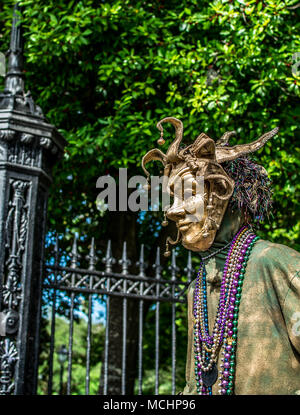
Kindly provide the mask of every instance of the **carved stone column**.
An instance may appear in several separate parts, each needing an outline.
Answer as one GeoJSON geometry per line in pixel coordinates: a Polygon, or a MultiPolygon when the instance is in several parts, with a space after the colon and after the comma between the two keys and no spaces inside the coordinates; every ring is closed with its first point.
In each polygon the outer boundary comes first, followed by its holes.
{"type": "Polygon", "coordinates": [[[15,5],[10,48],[8,52],[8,65],[4,92],[0,94],[0,395],[15,394],[35,394],[37,384],[40,312],[41,304],[41,289],[48,192],[51,182],[51,171],[53,166],[62,155],[65,142],[63,138],[53,126],[47,122],[40,108],[35,105],[30,93],[25,93],[22,68],[22,42],[21,27],[17,22],[20,17],[18,5],[15,5]]]}

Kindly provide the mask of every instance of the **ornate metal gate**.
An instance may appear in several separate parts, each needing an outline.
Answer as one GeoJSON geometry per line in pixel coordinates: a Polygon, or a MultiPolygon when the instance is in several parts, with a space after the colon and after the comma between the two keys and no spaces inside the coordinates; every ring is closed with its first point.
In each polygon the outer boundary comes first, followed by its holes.
{"type": "Polygon", "coordinates": [[[51,170],[56,161],[61,157],[65,142],[54,126],[47,122],[40,108],[36,106],[29,92],[25,93],[24,89],[22,57],[22,40],[21,27],[18,23],[19,17],[19,6],[15,5],[14,14],[4,92],[0,94],[0,282],[1,286],[0,297],[0,394],[32,394],[36,389],[39,337],[41,277],[42,275],[48,190],[51,183],[51,170]]]}
{"type": "MultiPolygon", "coordinates": [[[[110,303],[111,297],[118,297],[122,300],[123,322],[122,332],[118,334],[122,359],[122,365],[120,369],[121,387],[121,393],[126,395],[126,361],[127,345],[126,341],[127,325],[127,302],[131,299],[138,300],[137,313],[137,335],[138,339],[137,366],[137,379],[136,394],[143,394],[143,344],[144,306],[146,302],[151,302],[155,311],[155,332],[153,336],[153,344],[155,348],[155,357],[153,363],[155,374],[153,393],[159,394],[159,366],[160,333],[164,328],[160,326],[160,306],[161,302],[167,302],[172,310],[170,323],[171,327],[171,348],[170,352],[172,359],[171,387],[169,393],[175,394],[176,356],[176,308],[179,304],[187,302],[185,292],[190,282],[192,269],[191,264],[191,256],[189,252],[187,267],[185,269],[186,278],[178,280],[176,276],[178,272],[174,250],[168,270],[169,278],[163,278],[159,248],[157,250],[156,260],[153,266],[155,270],[155,277],[146,277],[145,272],[144,247],[141,245],[140,258],[138,263],[139,271],[137,275],[130,274],[130,263],[126,251],[126,241],[124,245],[122,258],[118,261],[122,269],[120,273],[113,272],[113,264],[117,262],[112,255],[110,241],[108,245],[105,257],[100,262],[96,256],[94,239],[91,243],[88,258],[88,269],[80,268],[77,241],[75,237],[69,261],[70,265],[61,265],[57,238],[51,262],[45,266],[45,277],[43,281],[43,289],[47,294],[47,305],[51,304],[49,326],[51,326],[49,356],[49,363],[47,372],[48,384],[47,394],[53,394],[53,374],[54,352],[58,350],[58,344],[55,348],[55,324],[59,303],[56,297],[63,292],[64,298],[70,300],[67,306],[69,310],[67,322],[65,329],[67,348],[66,356],[67,360],[67,379],[65,393],[70,394],[74,393],[72,386],[72,364],[74,332],[74,306],[76,297],[85,296],[87,305],[86,315],[87,319],[85,369],[85,388],[78,393],[90,394],[90,370],[92,335],[92,318],[93,302],[102,299],[105,310],[105,321],[103,325],[105,330],[102,369],[99,373],[99,393],[107,394],[109,387],[108,374],[109,366],[108,361],[109,357],[110,303]],[[104,263],[104,270],[97,270],[97,263],[104,263]]],[[[54,392],[58,393],[58,384],[54,392]]]]}

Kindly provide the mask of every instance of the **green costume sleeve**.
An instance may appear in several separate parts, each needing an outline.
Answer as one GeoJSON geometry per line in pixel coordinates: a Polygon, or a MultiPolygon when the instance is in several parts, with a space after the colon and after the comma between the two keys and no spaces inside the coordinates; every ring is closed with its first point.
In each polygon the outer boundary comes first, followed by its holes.
{"type": "Polygon", "coordinates": [[[269,278],[274,288],[273,293],[269,287],[270,292],[268,296],[270,303],[276,302],[274,296],[276,296],[283,315],[289,339],[296,351],[300,354],[300,254],[296,251],[286,246],[277,244],[273,244],[266,241],[261,241],[262,247],[261,251],[257,258],[261,263],[267,278],[269,278]]]}
{"type": "MultiPolygon", "coordinates": [[[[260,239],[255,245],[250,257],[246,271],[241,300],[238,328],[238,336],[235,387],[235,394],[300,394],[300,254],[287,246],[276,244],[260,239]]],[[[196,394],[196,387],[194,371],[193,336],[193,297],[195,280],[189,286],[187,297],[188,301],[188,344],[186,368],[186,385],[182,394],[196,394]]],[[[210,327],[213,325],[220,290],[215,287],[216,278],[221,278],[223,268],[221,259],[217,257],[207,262],[208,280],[210,327]]],[[[218,394],[218,387],[217,382],[214,387],[213,394],[218,394]]]]}
{"type": "Polygon", "coordinates": [[[283,305],[283,312],[285,319],[290,340],[292,344],[300,355],[300,306],[299,308],[300,300],[300,271],[297,271],[293,277],[290,282],[290,286],[285,297],[283,305]]]}

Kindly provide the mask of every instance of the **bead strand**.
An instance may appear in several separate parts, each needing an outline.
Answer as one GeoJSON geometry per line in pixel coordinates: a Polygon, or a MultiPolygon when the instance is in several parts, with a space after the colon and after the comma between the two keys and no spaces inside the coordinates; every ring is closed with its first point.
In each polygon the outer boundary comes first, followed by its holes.
{"type": "Polygon", "coordinates": [[[238,321],[238,317],[240,302],[241,295],[245,272],[247,263],[254,244],[259,238],[254,235],[250,239],[248,247],[245,249],[245,253],[239,275],[238,280],[237,292],[234,305],[234,314],[232,322],[233,328],[232,342],[229,337],[227,339],[225,347],[228,352],[229,356],[227,364],[224,369],[230,369],[223,371],[223,378],[228,376],[228,382],[226,388],[222,389],[222,394],[226,394],[229,395],[233,393],[234,379],[235,371],[236,349],[237,343],[238,321]]]}
{"type": "Polygon", "coordinates": [[[194,303],[193,310],[195,322],[194,327],[194,351],[195,375],[198,394],[212,394],[212,390],[211,386],[205,386],[202,378],[204,374],[210,372],[217,361],[217,353],[222,344],[221,355],[221,367],[222,371],[219,377],[219,394],[231,394],[233,389],[233,380],[235,371],[234,366],[235,362],[234,360],[237,337],[237,329],[238,313],[241,295],[242,283],[248,259],[252,248],[257,238],[249,228],[243,226],[234,237],[230,245],[225,264],[223,274],[221,285],[219,302],[215,321],[211,337],[209,334],[207,300],[207,293],[206,272],[204,261],[201,262],[197,276],[194,294],[194,303]]]}

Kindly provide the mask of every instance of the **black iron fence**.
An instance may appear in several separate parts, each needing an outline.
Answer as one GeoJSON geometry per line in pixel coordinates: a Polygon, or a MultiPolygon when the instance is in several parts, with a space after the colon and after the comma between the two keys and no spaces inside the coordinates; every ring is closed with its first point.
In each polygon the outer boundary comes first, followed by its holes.
{"type": "MultiPolygon", "coordinates": [[[[118,342],[120,347],[121,365],[118,372],[120,379],[120,394],[126,394],[127,376],[127,319],[128,301],[136,300],[136,317],[135,321],[137,334],[136,375],[135,393],[139,394],[143,393],[144,376],[143,363],[145,351],[143,345],[144,324],[147,319],[145,308],[149,311],[149,304],[155,317],[152,345],[155,351],[152,363],[154,376],[152,393],[159,395],[160,354],[160,335],[165,328],[160,326],[161,319],[160,310],[161,303],[168,303],[171,310],[170,317],[171,334],[170,345],[171,367],[171,380],[169,393],[176,394],[176,308],[181,304],[186,303],[186,290],[191,280],[192,267],[190,251],[187,260],[187,265],[179,280],[175,251],[173,250],[169,265],[164,271],[161,265],[159,248],[157,248],[156,260],[153,266],[155,272],[153,278],[145,275],[146,263],[144,257],[144,245],[140,249],[140,257],[137,265],[138,273],[134,274],[130,272],[131,261],[127,258],[126,243],[124,243],[122,257],[118,262],[113,257],[109,240],[106,255],[101,261],[97,258],[95,244],[93,239],[90,246],[90,251],[86,258],[88,262],[87,268],[82,268],[79,261],[78,242],[75,237],[71,252],[69,256],[59,254],[58,238],[56,242],[53,253],[45,266],[45,275],[43,281],[43,292],[47,300],[47,320],[49,325],[50,339],[47,373],[43,375],[47,377],[48,388],[38,392],[52,394],[62,390],[62,381],[60,377],[60,385],[53,388],[53,367],[56,359],[55,355],[61,345],[55,342],[57,318],[62,314],[61,301],[65,304],[63,314],[65,315],[64,336],[67,347],[66,359],[67,366],[66,387],[63,393],[70,394],[88,394],[96,392],[90,390],[91,357],[93,342],[100,342],[92,332],[94,305],[102,308],[103,320],[96,323],[103,326],[103,352],[99,368],[97,393],[106,394],[110,392],[109,384],[110,374],[109,355],[110,351],[111,309],[111,298],[119,298],[122,304],[122,331],[118,333],[114,340],[118,342]],[[85,315],[86,332],[85,345],[85,385],[81,385],[81,389],[75,391],[72,387],[72,373],[74,361],[74,321],[82,303],[86,304],[85,315]],[[114,264],[121,266],[121,272],[113,272],[114,264]],[[100,270],[102,262],[104,270],[100,270]]],[[[181,356],[181,360],[185,362],[185,356],[181,356]]]]}

